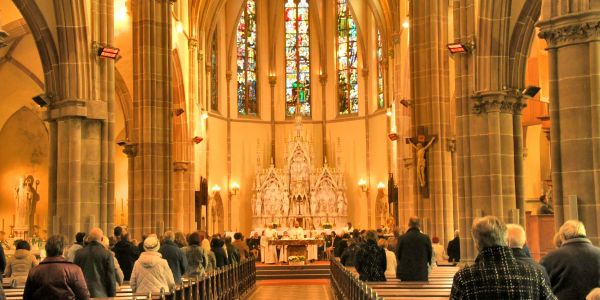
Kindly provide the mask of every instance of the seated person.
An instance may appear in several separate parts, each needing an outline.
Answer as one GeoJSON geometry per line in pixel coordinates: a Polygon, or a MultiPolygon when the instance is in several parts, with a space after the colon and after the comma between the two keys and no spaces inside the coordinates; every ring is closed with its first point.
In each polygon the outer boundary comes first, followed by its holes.
{"type": "Polygon", "coordinates": [[[162,255],[158,252],[160,248],[160,243],[158,239],[155,235],[149,235],[144,241],[143,246],[145,251],[140,255],[139,259],[135,262],[131,276],[130,283],[131,288],[134,293],[159,293],[161,288],[166,292],[170,290],[170,288],[175,286],[174,278],[167,261],[160,256],[162,255]]]}

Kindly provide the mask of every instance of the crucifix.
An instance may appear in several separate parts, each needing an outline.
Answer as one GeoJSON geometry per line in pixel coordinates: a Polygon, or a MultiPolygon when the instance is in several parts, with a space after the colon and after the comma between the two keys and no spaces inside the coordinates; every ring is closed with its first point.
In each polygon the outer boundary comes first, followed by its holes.
{"type": "Polygon", "coordinates": [[[295,100],[295,104],[296,126],[297,136],[300,136],[302,127],[302,121],[301,104],[306,101],[307,93],[307,89],[306,84],[303,80],[302,82],[297,81],[292,84],[292,87],[295,92],[294,96],[295,100]]]}
{"type": "Polygon", "coordinates": [[[429,136],[426,129],[422,125],[417,128],[417,137],[406,138],[406,143],[411,145],[416,152],[417,166],[417,178],[422,192],[425,196],[427,193],[427,180],[426,167],[427,163],[426,158],[426,151],[430,148],[437,137],[436,135],[429,136]]]}

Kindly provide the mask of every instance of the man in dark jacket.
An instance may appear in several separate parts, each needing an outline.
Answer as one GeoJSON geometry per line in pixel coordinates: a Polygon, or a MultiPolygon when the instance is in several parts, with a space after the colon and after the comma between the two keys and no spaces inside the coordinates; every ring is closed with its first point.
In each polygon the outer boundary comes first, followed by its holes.
{"type": "Polygon", "coordinates": [[[99,228],[92,228],[88,234],[88,244],[83,248],[76,252],[74,263],[82,269],[91,297],[95,298],[102,297],[114,297],[116,294],[115,268],[112,255],[101,243],[104,238],[103,231],[99,228]]]}
{"type": "Polygon", "coordinates": [[[556,296],[560,299],[570,300],[585,299],[586,296],[593,288],[598,287],[600,280],[600,249],[594,246],[586,236],[586,231],[584,226],[581,222],[574,220],[569,220],[560,227],[558,234],[562,243],[561,247],[549,253],[541,259],[541,263],[547,271],[550,278],[552,289],[556,296]]]}
{"type": "Polygon", "coordinates": [[[516,260],[531,266],[544,274],[546,280],[550,282],[545,268],[531,258],[527,253],[524,248],[526,241],[526,234],[524,229],[521,225],[515,224],[507,224],[507,242],[516,260]]]}
{"type": "Polygon", "coordinates": [[[183,252],[174,242],[175,236],[174,232],[168,231],[164,233],[162,244],[161,242],[159,252],[161,254],[163,259],[167,260],[167,261],[172,272],[176,284],[180,284],[182,275],[186,273],[185,272],[187,267],[187,260],[183,252]]]}
{"type": "Polygon", "coordinates": [[[116,227],[114,231],[117,238],[118,238],[118,242],[113,246],[112,250],[115,254],[115,256],[123,272],[124,278],[125,281],[129,281],[136,260],[139,258],[140,254],[139,248],[131,243],[128,239],[128,234],[125,230],[120,227],[116,227]]]}
{"type": "Polygon", "coordinates": [[[386,281],[385,274],[387,263],[386,256],[384,250],[377,245],[377,234],[373,230],[366,233],[366,241],[358,248],[355,259],[355,267],[359,275],[359,279],[363,281],[386,281]]]}
{"type": "Polygon", "coordinates": [[[548,299],[552,300],[556,299],[551,290],[548,282],[540,270],[516,260],[506,242],[506,226],[497,217],[488,216],[474,220],[472,227],[472,236],[479,252],[474,264],[464,268],[455,274],[451,291],[450,299],[548,299]]]}
{"type": "Polygon", "coordinates": [[[27,300],[32,299],[81,299],[85,300],[91,298],[81,269],[76,265],[66,260],[62,255],[65,244],[65,239],[61,236],[55,235],[48,238],[45,247],[47,257],[37,266],[30,271],[23,294],[23,299],[27,300]]]}
{"type": "Polygon", "coordinates": [[[236,264],[240,262],[240,254],[237,248],[233,246],[232,242],[232,238],[230,236],[226,236],[224,239],[226,251],[227,251],[227,255],[229,264],[236,264]]]}
{"type": "Polygon", "coordinates": [[[222,239],[217,235],[214,235],[210,243],[211,249],[211,251],[214,253],[216,262],[216,268],[220,268],[225,266],[225,265],[229,264],[229,262],[224,249],[223,250],[224,243],[222,239]]]}
{"type": "Polygon", "coordinates": [[[457,229],[454,234],[455,238],[448,243],[447,252],[449,262],[460,262],[460,241],[459,232],[457,229]]]}
{"type": "Polygon", "coordinates": [[[431,261],[432,255],[432,244],[430,238],[420,231],[420,222],[418,216],[412,216],[409,220],[409,228],[407,232],[399,238],[396,251],[397,265],[396,276],[403,281],[428,281],[428,267],[431,261]]]}

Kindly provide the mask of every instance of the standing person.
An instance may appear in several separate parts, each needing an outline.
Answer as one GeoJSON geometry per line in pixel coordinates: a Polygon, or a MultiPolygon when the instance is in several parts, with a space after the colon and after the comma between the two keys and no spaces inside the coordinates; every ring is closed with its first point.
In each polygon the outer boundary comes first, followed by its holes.
{"type": "Polygon", "coordinates": [[[433,237],[432,240],[433,260],[432,260],[436,265],[445,261],[444,253],[444,249],[443,245],[440,244],[440,241],[438,237],[433,237]]]}
{"type": "Polygon", "coordinates": [[[237,250],[239,254],[240,261],[244,261],[250,256],[249,251],[250,251],[248,246],[243,240],[243,235],[239,232],[238,232],[234,234],[234,239],[235,239],[232,244],[237,250]]]}
{"type": "Polygon", "coordinates": [[[199,233],[196,231],[189,234],[187,242],[188,246],[182,248],[182,252],[186,258],[187,266],[184,274],[193,276],[197,275],[201,275],[208,271],[207,260],[207,254],[203,248],[200,245],[202,239],[199,233]]]}
{"type": "Polygon", "coordinates": [[[447,250],[447,254],[449,259],[448,261],[452,263],[452,262],[456,263],[460,262],[460,243],[459,230],[456,230],[454,234],[454,239],[449,242],[448,245],[447,250]]]}
{"type": "Polygon", "coordinates": [[[396,254],[397,262],[397,267],[396,276],[403,281],[428,281],[428,270],[432,255],[432,246],[431,241],[427,235],[420,232],[420,219],[416,216],[409,217],[409,228],[405,234],[400,237],[397,246],[396,254]]]}
{"type": "Polygon", "coordinates": [[[541,259],[541,264],[547,270],[553,290],[558,299],[568,299],[570,300],[585,299],[586,295],[594,288],[599,286],[600,278],[600,249],[593,245],[586,235],[586,230],[584,224],[576,220],[568,220],[559,228],[559,237],[562,242],[560,248],[550,252],[541,259]]]}
{"type": "Polygon", "coordinates": [[[260,239],[259,232],[255,231],[252,236],[252,237],[246,240],[250,253],[253,257],[258,259],[261,258],[262,254],[260,250],[260,239]]]}
{"type": "Polygon", "coordinates": [[[55,300],[69,299],[88,300],[90,296],[85,279],[81,270],[78,266],[66,260],[62,255],[65,244],[65,240],[64,236],[54,235],[47,239],[45,247],[47,257],[37,266],[31,270],[27,279],[23,293],[23,300],[46,299],[57,299],[55,300]]]}
{"type": "Polygon", "coordinates": [[[181,249],[174,243],[175,235],[172,231],[166,231],[163,236],[163,242],[160,246],[159,252],[162,256],[162,258],[166,260],[173,275],[176,284],[180,284],[182,275],[185,274],[187,267],[187,261],[186,257],[181,249]]]}
{"type": "Polygon", "coordinates": [[[14,255],[7,260],[6,266],[4,271],[4,275],[8,278],[16,280],[19,285],[25,284],[29,271],[34,267],[38,265],[38,262],[36,258],[30,251],[30,246],[28,242],[23,240],[16,241],[16,249],[14,255]]]}
{"type": "Polygon", "coordinates": [[[472,231],[473,239],[479,252],[474,264],[463,268],[455,274],[451,291],[450,299],[547,299],[552,300],[556,299],[545,277],[540,270],[516,260],[507,244],[506,237],[506,226],[498,218],[490,216],[473,220],[472,231]]]}
{"type": "Polygon", "coordinates": [[[377,245],[377,234],[373,230],[366,233],[366,242],[361,246],[356,254],[355,267],[359,275],[359,279],[363,281],[386,281],[385,274],[387,265],[385,251],[377,245]]]}
{"type": "Polygon", "coordinates": [[[115,268],[112,255],[104,247],[101,243],[104,238],[103,231],[99,228],[92,228],[87,235],[88,244],[83,248],[77,251],[75,256],[74,263],[82,269],[91,297],[95,298],[102,297],[114,297],[116,293],[115,268]]]}
{"type": "Polygon", "coordinates": [[[102,245],[108,250],[112,257],[114,266],[115,266],[115,279],[117,286],[119,286],[123,284],[124,279],[124,275],[116,258],[114,252],[110,251],[109,241],[108,240],[110,239],[104,238],[102,241],[102,245]]]}
{"type": "Polygon", "coordinates": [[[216,265],[216,259],[215,255],[211,250],[211,243],[209,239],[207,238],[202,238],[201,241],[201,246],[205,254],[206,262],[206,272],[213,271],[217,268],[216,265]]]}
{"type": "Polygon", "coordinates": [[[385,275],[386,279],[392,279],[396,278],[396,273],[397,263],[395,253],[389,250],[389,245],[387,240],[385,239],[380,239],[378,242],[378,246],[379,246],[383,249],[384,249],[386,257],[386,266],[385,275]]]}
{"type": "Polygon", "coordinates": [[[216,263],[215,267],[217,268],[221,268],[228,264],[228,260],[224,250],[223,248],[224,242],[217,236],[213,236],[213,237],[210,243],[211,248],[211,252],[215,254],[216,263]]]}
{"type": "Polygon", "coordinates": [[[174,243],[180,248],[187,246],[186,238],[183,232],[176,232],[175,235],[174,243]]]}
{"type": "Polygon", "coordinates": [[[68,248],[66,252],[65,256],[68,261],[73,262],[75,257],[75,252],[82,248],[83,248],[84,244],[85,232],[78,232],[75,237],[75,243],[68,248]]]}
{"type": "Polygon", "coordinates": [[[535,261],[525,252],[524,248],[526,241],[526,234],[524,229],[521,225],[515,224],[506,224],[507,230],[507,242],[509,247],[510,247],[514,257],[519,261],[523,263],[527,264],[541,271],[545,276],[547,281],[550,282],[545,268],[535,261]]]}
{"type": "Polygon", "coordinates": [[[237,248],[233,246],[232,241],[232,237],[228,236],[224,238],[225,247],[227,252],[228,258],[228,264],[236,264],[240,263],[241,257],[240,259],[240,254],[237,248]]]}
{"type": "Polygon", "coordinates": [[[125,281],[129,281],[133,267],[134,263],[138,259],[140,255],[139,248],[129,241],[129,237],[128,232],[124,229],[120,227],[116,227],[114,230],[115,236],[119,237],[117,242],[112,249],[123,273],[125,281]]]}
{"type": "Polygon", "coordinates": [[[156,235],[149,235],[144,241],[144,251],[136,262],[133,269],[130,281],[131,290],[135,293],[159,293],[162,289],[166,292],[170,291],[171,288],[175,286],[175,282],[167,261],[160,256],[162,255],[158,252],[160,248],[160,243],[156,235]]]}

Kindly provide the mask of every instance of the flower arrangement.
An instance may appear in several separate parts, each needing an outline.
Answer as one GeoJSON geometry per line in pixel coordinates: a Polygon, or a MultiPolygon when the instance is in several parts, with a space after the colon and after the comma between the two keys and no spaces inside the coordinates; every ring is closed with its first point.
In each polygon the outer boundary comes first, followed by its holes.
{"type": "Polygon", "coordinates": [[[321,224],[322,228],[325,229],[331,229],[333,228],[333,224],[332,224],[328,222],[321,224]]]}
{"type": "Polygon", "coordinates": [[[305,256],[288,256],[288,262],[292,263],[296,263],[305,262],[306,258],[305,256]]]}

